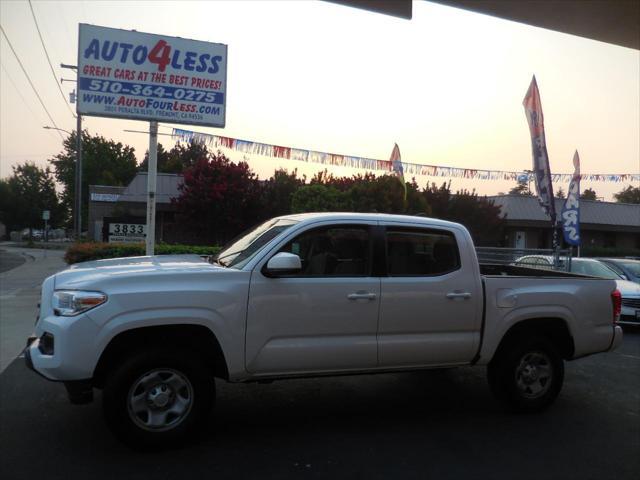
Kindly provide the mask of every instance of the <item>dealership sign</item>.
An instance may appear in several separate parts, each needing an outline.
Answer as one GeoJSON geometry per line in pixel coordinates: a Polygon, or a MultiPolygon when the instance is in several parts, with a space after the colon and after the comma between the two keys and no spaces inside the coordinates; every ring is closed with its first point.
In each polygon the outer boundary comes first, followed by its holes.
{"type": "Polygon", "coordinates": [[[115,222],[113,223],[109,222],[108,227],[108,243],[136,243],[145,241],[146,233],[146,225],[142,223],[125,223],[115,222]]]}
{"type": "Polygon", "coordinates": [[[78,95],[77,110],[79,114],[172,123],[225,127],[226,99],[227,50],[226,45],[96,26],[80,23],[78,59],[78,95]]]}

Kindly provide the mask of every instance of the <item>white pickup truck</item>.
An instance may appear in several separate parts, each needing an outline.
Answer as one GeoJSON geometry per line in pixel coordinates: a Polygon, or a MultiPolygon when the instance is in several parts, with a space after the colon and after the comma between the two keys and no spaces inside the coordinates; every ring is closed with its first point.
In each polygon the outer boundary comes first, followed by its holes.
{"type": "Polygon", "coordinates": [[[171,445],[184,440],[202,425],[213,404],[216,377],[232,382],[268,381],[285,378],[360,373],[372,373],[472,365],[488,366],[489,385],[496,396],[515,411],[537,411],[553,403],[563,384],[563,361],[614,349],[622,342],[622,329],[616,324],[620,313],[620,297],[615,281],[519,267],[479,266],[469,232],[459,224],[427,218],[377,214],[315,213],[273,218],[234,241],[211,264],[196,256],[139,257],[80,263],[45,280],[35,333],[25,351],[27,365],[47,379],[64,382],[73,403],[91,402],[94,388],[101,389],[107,422],[118,437],[135,446],[171,445]]]}

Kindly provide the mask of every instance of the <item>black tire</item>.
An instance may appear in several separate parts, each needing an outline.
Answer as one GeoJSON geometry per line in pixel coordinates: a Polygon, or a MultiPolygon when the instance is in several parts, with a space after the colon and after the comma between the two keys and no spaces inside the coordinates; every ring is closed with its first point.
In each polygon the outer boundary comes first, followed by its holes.
{"type": "Polygon", "coordinates": [[[528,338],[518,337],[509,340],[507,344],[501,347],[488,367],[488,381],[493,394],[506,406],[512,411],[524,413],[531,413],[541,411],[550,406],[556,399],[562,387],[564,376],[564,362],[556,347],[544,337],[536,337],[528,338]]]}
{"type": "Polygon", "coordinates": [[[174,350],[158,349],[135,353],[125,359],[107,376],[103,393],[103,410],[106,422],[117,438],[133,448],[141,450],[175,448],[196,437],[199,429],[205,426],[215,398],[215,383],[213,374],[193,352],[178,349],[174,350]]]}

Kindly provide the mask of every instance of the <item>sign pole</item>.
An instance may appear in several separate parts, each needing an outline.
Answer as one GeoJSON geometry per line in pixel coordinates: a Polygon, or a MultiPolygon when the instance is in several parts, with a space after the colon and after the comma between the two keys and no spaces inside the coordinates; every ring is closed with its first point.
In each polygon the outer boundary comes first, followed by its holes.
{"type": "Polygon", "coordinates": [[[44,231],[45,247],[44,257],[46,257],[46,253],[48,242],[48,222],[50,218],[50,211],[48,210],[43,210],[42,214],[42,218],[44,221],[44,231]]]}
{"type": "Polygon", "coordinates": [[[155,197],[156,191],[157,163],[157,147],[158,125],[158,121],[151,121],[150,126],[149,149],[148,158],[147,211],[146,236],[146,256],[154,255],[155,233],[155,213],[156,201],[155,197]]]}
{"type": "Polygon", "coordinates": [[[81,240],[82,224],[81,220],[82,216],[82,140],[82,117],[78,112],[77,114],[76,148],[76,163],[75,188],[76,192],[75,201],[75,206],[76,216],[74,224],[75,224],[75,228],[76,242],[81,240]]]}

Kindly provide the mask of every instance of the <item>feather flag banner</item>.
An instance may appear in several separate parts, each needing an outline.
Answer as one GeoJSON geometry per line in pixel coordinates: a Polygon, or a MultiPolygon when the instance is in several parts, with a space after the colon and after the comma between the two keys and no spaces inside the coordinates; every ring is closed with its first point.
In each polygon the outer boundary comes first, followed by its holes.
{"type": "MultiPolygon", "coordinates": [[[[174,128],[172,132],[172,138],[177,141],[186,143],[193,142],[203,144],[212,150],[223,149],[241,152],[247,155],[254,155],[334,166],[338,166],[364,170],[386,172],[393,171],[393,166],[390,161],[354,156],[334,154],[290,147],[279,146],[203,133],[174,128]]],[[[507,171],[465,168],[431,165],[403,162],[399,158],[397,163],[402,170],[402,175],[453,178],[461,178],[492,181],[497,180],[517,181],[518,177],[529,174],[519,171],[507,171]]],[[[598,173],[596,174],[583,174],[581,178],[586,181],[599,182],[640,182],[640,174],[610,174],[598,173]]],[[[556,182],[569,182],[574,174],[562,174],[551,174],[551,181],[556,182]]]]}
{"type": "Polygon", "coordinates": [[[523,101],[525,112],[529,126],[532,146],[533,166],[533,174],[539,203],[543,210],[551,219],[555,225],[556,215],[552,183],[552,177],[549,164],[544,127],[544,121],[539,92],[536,80],[534,76],[523,101]]]}
{"type": "Polygon", "coordinates": [[[389,162],[393,171],[401,180],[404,184],[404,171],[403,166],[401,161],[401,157],[398,145],[397,146],[397,142],[394,146],[389,162]]]}
{"type": "Polygon", "coordinates": [[[401,156],[397,142],[394,146],[389,162],[392,170],[398,178],[402,185],[404,190],[404,196],[405,202],[407,197],[407,188],[404,177],[404,171],[403,166],[401,160],[401,156]]]}
{"type": "Polygon", "coordinates": [[[574,246],[579,246],[581,242],[580,231],[580,159],[577,149],[573,157],[574,173],[568,191],[567,196],[561,214],[561,220],[565,242],[574,246]]]}

